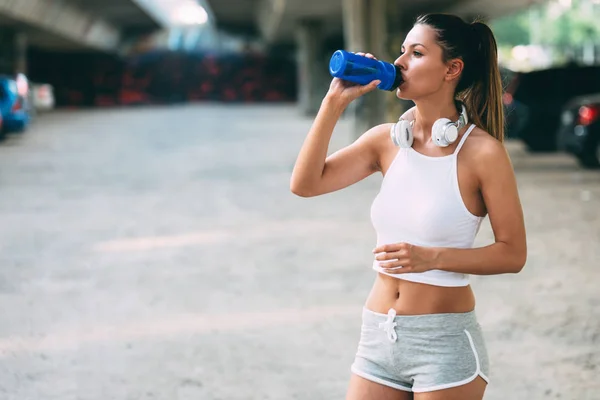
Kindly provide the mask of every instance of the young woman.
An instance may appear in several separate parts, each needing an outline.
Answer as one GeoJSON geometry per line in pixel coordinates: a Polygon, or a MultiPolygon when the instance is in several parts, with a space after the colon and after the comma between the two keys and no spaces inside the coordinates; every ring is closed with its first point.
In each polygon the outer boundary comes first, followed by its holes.
{"type": "Polygon", "coordinates": [[[361,335],[346,400],[388,399],[393,400],[474,400],[483,398],[489,375],[486,348],[474,311],[475,301],[469,282],[469,274],[488,275],[520,272],[525,263],[527,250],[523,215],[511,162],[503,144],[502,88],[497,62],[496,40],[488,26],[478,22],[470,24],[453,15],[431,14],[419,18],[407,36],[395,64],[401,68],[403,82],[396,92],[399,98],[412,100],[416,106],[404,114],[398,124],[384,124],[371,128],[352,144],[327,157],[328,145],[336,122],[350,102],[376,88],[378,80],[362,87],[334,78],[299,154],[291,179],[291,192],[303,197],[316,196],[345,188],[376,172],[384,174],[381,188],[372,205],[370,217],[378,235],[373,267],[378,273],[363,310],[361,335]],[[482,219],[488,215],[496,238],[493,244],[479,248],[472,247],[482,219]]]}

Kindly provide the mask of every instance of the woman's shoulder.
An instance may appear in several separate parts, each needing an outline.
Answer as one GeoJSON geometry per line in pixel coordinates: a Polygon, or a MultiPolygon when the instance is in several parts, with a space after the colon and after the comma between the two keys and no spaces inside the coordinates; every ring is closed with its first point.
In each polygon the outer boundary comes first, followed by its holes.
{"type": "Polygon", "coordinates": [[[502,142],[499,141],[482,128],[475,126],[463,146],[465,152],[470,154],[474,158],[480,159],[482,158],[486,159],[497,156],[501,154],[506,154],[506,150],[502,142]]]}
{"type": "Polygon", "coordinates": [[[383,123],[375,126],[370,129],[362,135],[362,139],[366,140],[379,152],[384,151],[390,148],[390,145],[393,145],[390,134],[391,127],[395,124],[391,123],[383,123]]]}
{"type": "Polygon", "coordinates": [[[461,151],[464,155],[475,168],[479,170],[486,169],[493,169],[510,161],[507,150],[502,142],[492,136],[485,130],[476,126],[470,134],[465,142],[461,151]]]}
{"type": "Polygon", "coordinates": [[[386,138],[389,138],[390,129],[395,124],[391,123],[383,123],[373,127],[366,132],[365,134],[370,134],[376,139],[374,140],[379,140],[383,141],[385,137],[386,138]]]}
{"type": "Polygon", "coordinates": [[[373,153],[373,156],[375,160],[376,169],[381,170],[382,169],[381,165],[383,160],[387,159],[394,146],[390,135],[390,131],[394,123],[382,123],[384,124],[377,125],[365,132],[359,139],[359,140],[364,142],[366,146],[368,146],[373,153]]]}

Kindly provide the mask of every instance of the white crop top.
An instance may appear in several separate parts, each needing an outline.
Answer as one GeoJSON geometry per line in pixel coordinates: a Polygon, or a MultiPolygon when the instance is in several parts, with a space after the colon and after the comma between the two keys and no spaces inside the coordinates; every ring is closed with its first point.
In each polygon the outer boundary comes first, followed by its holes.
{"type": "MultiPolygon", "coordinates": [[[[457,171],[457,156],[465,141],[476,125],[471,125],[460,141],[454,153],[446,156],[432,157],[421,154],[412,148],[400,148],[383,179],[380,190],[371,207],[371,220],[377,234],[377,246],[404,242],[419,246],[457,248],[471,248],[483,218],[472,214],[466,207],[460,194],[457,171]]],[[[372,268],[386,275],[405,280],[446,287],[465,286],[469,284],[469,276],[465,274],[435,270],[418,273],[390,274],[383,271],[375,259],[372,268]]]]}

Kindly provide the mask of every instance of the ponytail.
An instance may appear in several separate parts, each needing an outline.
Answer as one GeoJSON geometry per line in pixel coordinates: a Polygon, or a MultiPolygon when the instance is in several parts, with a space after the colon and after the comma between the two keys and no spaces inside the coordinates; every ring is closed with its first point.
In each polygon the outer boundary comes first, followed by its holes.
{"type": "Polygon", "coordinates": [[[502,102],[502,85],[497,58],[497,43],[491,30],[485,23],[475,22],[469,26],[474,36],[475,45],[472,49],[473,53],[471,60],[475,68],[470,69],[473,75],[471,85],[456,95],[465,105],[473,122],[484,129],[492,136],[503,143],[504,138],[504,110],[502,102]]]}

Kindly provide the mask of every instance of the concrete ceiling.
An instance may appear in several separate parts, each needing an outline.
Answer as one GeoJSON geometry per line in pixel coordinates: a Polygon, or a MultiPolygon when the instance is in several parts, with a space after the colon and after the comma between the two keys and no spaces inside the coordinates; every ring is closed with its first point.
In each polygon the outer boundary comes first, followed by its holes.
{"type": "Polygon", "coordinates": [[[241,33],[256,34],[258,30],[256,25],[258,4],[260,0],[208,0],[208,4],[216,20],[216,25],[229,31],[241,33]]]}
{"type": "MultiPolygon", "coordinates": [[[[325,35],[342,35],[342,6],[343,0],[206,0],[207,4],[216,19],[216,25],[222,29],[235,32],[266,36],[267,40],[274,42],[289,42],[294,40],[294,29],[297,21],[309,18],[317,18],[323,20],[326,28],[325,35]],[[271,29],[266,29],[266,24],[271,29]]],[[[416,1],[398,0],[403,6],[404,17],[402,23],[410,23],[417,15],[427,12],[445,12],[454,13],[466,18],[480,17],[491,19],[513,13],[546,0],[420,0],[416,1]]]]}
{"type": "Polygon", "coordinates": [[[121,38],[134,34],[152,31],[158,29],[161,25],[159,21],[138,4],[137,0],[19,0],[17,2],[0,2],[0,27],[26,33],[29,45],[52,50],[87,50],[92,49],[114,51],[121,38]]]}
{"type": "Polygon", "coordinates": [[[77,7],[87,12],[100,17],[114,24],[122,29],[129,30],[154,30],[160,28],[160,24],[156,20],[148,11],[143,9],[135,0],[67,0],[77,7]]]}
{"type": "Polygon", "coordinates": [[[469,14],[486,16],[491,19],[513,14],[521,10],[526,9],[535,5],[546,3],[546,0],[503,0],[499,1],[483,0],[466,0],[461,2],[457,2],[447,7],[447,12],[454,13],[461,15],[469,14]]]}
{"type": "Polygon", "coordinates": [[[13,29],[17,31],[26,33],[28,43],[30,46],[53,50],[65,50],[72,51],[85,50],[87,47],[82,43],[61,35],[52,33],[46,30],[0,14],[0,27],[5,28],[13,29]]]}

